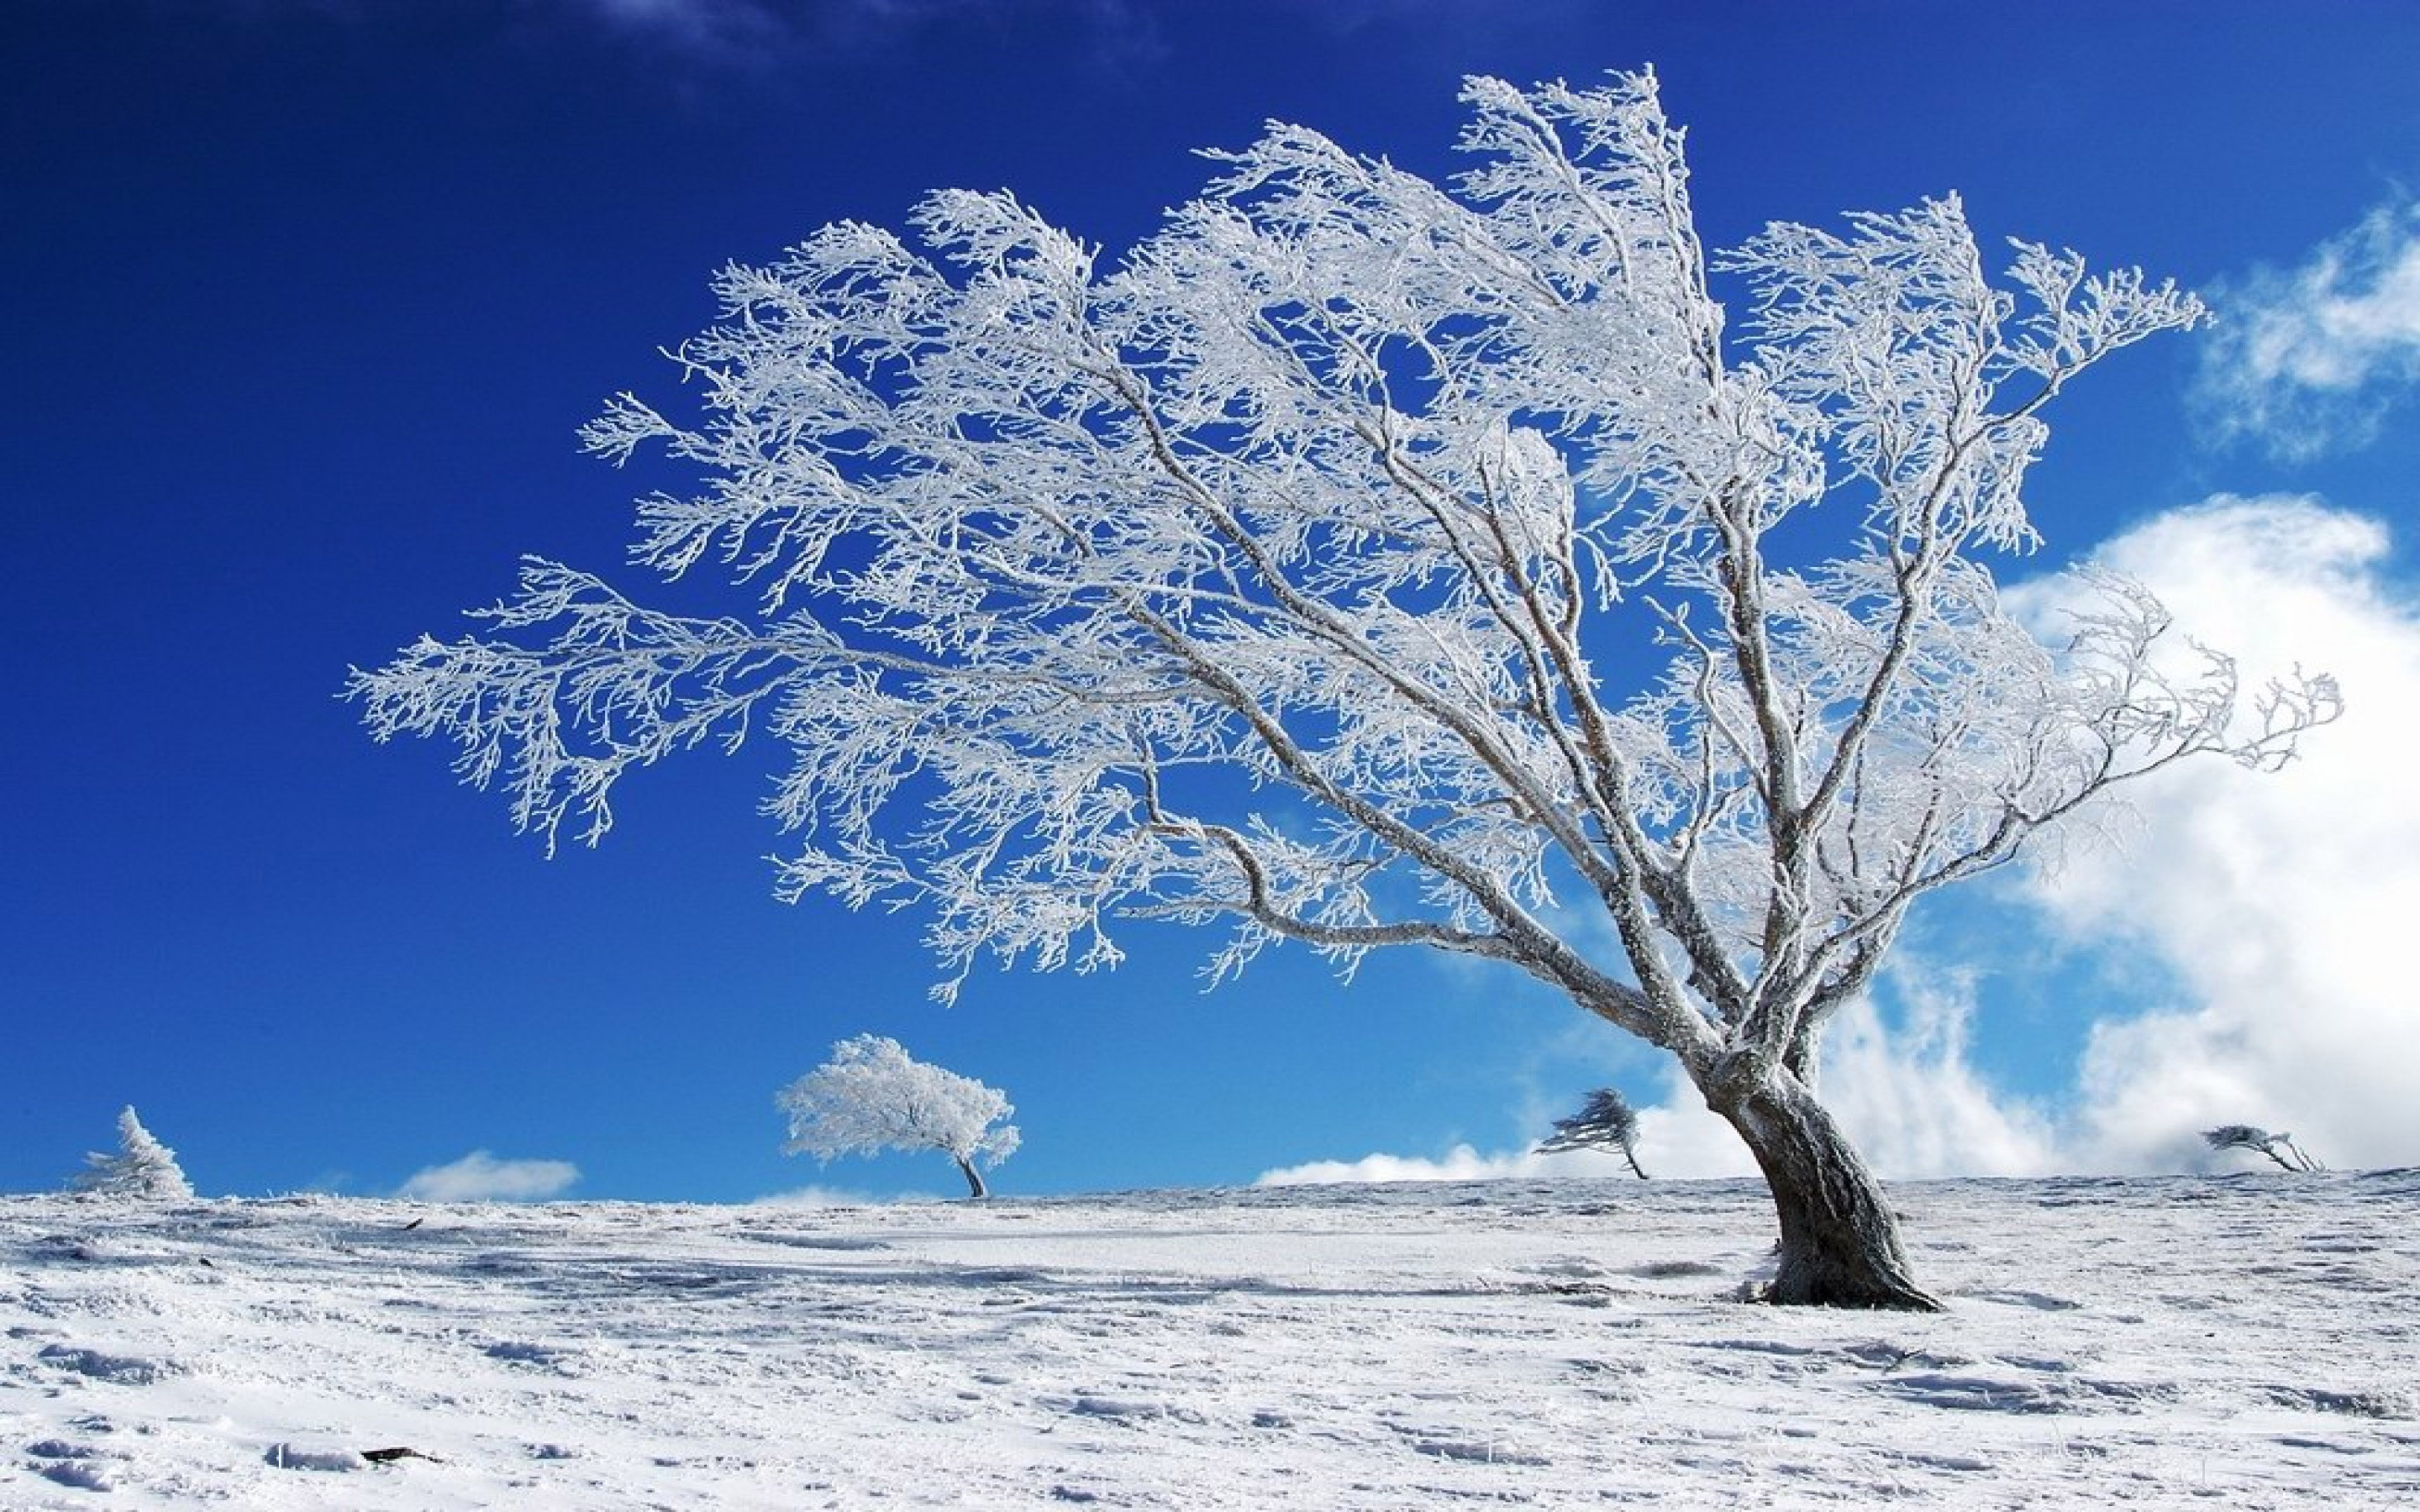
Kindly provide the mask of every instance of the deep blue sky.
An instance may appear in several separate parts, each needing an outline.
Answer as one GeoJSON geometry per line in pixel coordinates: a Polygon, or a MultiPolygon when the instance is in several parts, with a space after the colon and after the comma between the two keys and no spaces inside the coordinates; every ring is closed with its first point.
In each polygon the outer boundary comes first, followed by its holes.
{"type": "MultiPolygon", "coordinates": [[[[2420,171],[2420,7],[2399,4],[1500,4],[1373,0],[772,5],[579,0],[14,0],[0,8],[0,634],[14,714],[0,757],[0,1191],[54,1186],[132,1101],[207,1192],[379,1191],[473,1149],[577,1163],[581,1196],[737,1200],[820,1179],[780,1154],[772,1091],[866,1029],[1010,1091],[1027,1136],[1003,1190],[1228,1182],[1314,1157],[1519,1143],[1527,1112],[1617,1076],[1652,1089],[1652,1063],[1513,982],[1412,959],[1374,962],[1348,991],[1305,958],[1271,956],[1237,987],[1202,995],[1199,939],[1137,931],[1134,963],[1112,976],[977,977],[955,1010],[932,1008],[915,920],[770,900],[768,825],[752,811],[774,753],[686,761],[627,785],[608,844],[547,862],[427,745],[373,746],[335,695],[347,671],[507,592],[520,552],[611,568],[624,550],[633,481],[578,455],[572,433],[616,389],[670,393],[676,375],[657,354],[712,318],[706,276],[845,217],[895,223],[924,189],[1006,186],[1088,239],[1123,246],[1202,179],[1194,147],[1242,144],[1266,117],[1293,118],[1416,168],[1449,172],[1461,74],[1531,80],[1653,63],[1689,138],[1709,239],[1957,189],[1978,223],[2198,283],[2297,261],[2420,171]]],[[[2068,405],[2038,492],[2054,544],[2074,551],[2141,516],[2218,489],[2359,482],[2195,444],[2185,416],[2189,342],[2134,353],[2068,405]]],[[[1982,1048],[2002,1075],[2050,1084],[2074,1046],[2052,1035],[1982,1048]]],[[[949,1190],[948,1170],[885,1163],[822,1173],[835,1186],[949,1190]]]]}

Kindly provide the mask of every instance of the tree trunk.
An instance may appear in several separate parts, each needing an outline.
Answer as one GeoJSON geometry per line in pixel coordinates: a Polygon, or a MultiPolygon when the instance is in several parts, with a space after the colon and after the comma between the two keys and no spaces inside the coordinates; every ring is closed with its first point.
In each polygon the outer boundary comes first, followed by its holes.
{"type": "Polygon", "coordinates": [[[987,1197],[987,1189],[979,1172],[970,1159],[953,1152],[953,1156],[961,1173],[969,1183],[970,1198],[979,1199],[987,1197]]]}
{"type": "Polygon", "coordinates": [[[1711,1105],[1739,1132],[1759,1163],[1776,1205],[1780,1231],[1778,1269],[1763,1299],[1774,1304],[1937,1311],[1944,1305],[1916,1284],[1885,1193],[1828,1112],[1792,1074],[1782,1070],[1764,1085],[1711,1105]]]}

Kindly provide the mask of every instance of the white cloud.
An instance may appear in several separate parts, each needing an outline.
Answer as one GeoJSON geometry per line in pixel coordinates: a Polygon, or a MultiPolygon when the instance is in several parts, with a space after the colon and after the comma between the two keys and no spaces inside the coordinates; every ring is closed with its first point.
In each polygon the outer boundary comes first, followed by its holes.
{"type": "Polygon", "coordinates": [[[2420,381],[2420,206],[2388,205],[2376,209],[2355,228],[2321,245],[2306,262],[2290,271],[2261,270],[2236,286],[2211,291],[2220,322],[2205,347],[2200,398],[2224,433],[2254,435],[2283,455],[2303,455],[2367,440],[2395,401],[2420,381]]]}
{"type": "Polygon", "coordinates": [[[2226,1120],[2291,1129],[2312,1152],[2341,1165],[2407,1164],[2420,1155],[2420,1043],[2406,937],[2420,893],[2420,808],[2411,785],[2420,741],[2420,603],[2383,576],[2391,543],[2382,525],[2302,498],[2222,499],[2155,519],[2106,546],[2103,560],[2146,580],[2195,635],[2238,656],[2250,680],[2300,664],[2337,674],[2348,699],[2343,719],[2308,736],[2301,761],[2267,776],[2211,763],[2179,770],[2133,795],[2140,834],[2124,850],[2086,853],[2026,887],[2055,928],[2072,941],[2151,954],[2169,970],[2180,997],[2097,1026],[2085,1059],[2074,1153],[2098,1168],[2173,1168],[2197,1129],[2226,1120]]]}
{"type": "MultiPolygon", "coordinates": [[[[2237,656],[2249,687],[2299,665],[2335,673],[2347,690],[2347,714],[2312,735],[2285,772],[2257,774],[2216,761],[2186,764],[2132,791],[2121,843],[2069,847],[2058,867],[2023,873],[2012,889],[2035,909],[2045,959],[2089,951],[2102,962],[2106,991],[2137,995],[2087,1026],[2077,1081],[2054,1108],[2009,1096],[1975,1069],[1967,1052],[1969,1017],[1990,1011],[1988,980],[1903,953],[1883,982],[1894,1016],[1863,1003],[1843,1011],[1827,1040],[1823,1093],[1872,1166],[1885,1178],[2241,1167],[2242,1158],[2211,1154],[2197,1132],[2228,1121],[2289,1132],[2311,1152],[2341,1167],[2409,1165],[2420,1154],[2420,1014],[2406,939],[2420,895],[2420,813],[2412,771],[2420,751],[2420,598],[2386,576],[2392,542],[2381,524],[2307,498],[2219,498],[2155,518],[2105,545],[2099,559],[2150,584],[2193,636],[2237,656]],[[2163,982],[2165,996],[2145,1001],[2143,981],[2163,982]]],[[[1438,1180],[1621,1173],[1617,1158],[1480,1152],[1465,1144],[1437,1158],[1379,1154],[1272,1170],[1263,1182],[1438,1180]]],[[[1656,1177],[1750,1174],[1745,1149],[1675,1075],[1658,1105],[1641,1108],[1640,1161],[1656,1177]]],[[[2014,591],[2044,607],[2049,589],[2014,591]]]]}
{"type": "Polygon", "coordinates": [[[1975,1070],[1968,1058],[1967,1025],[1977,1007],[1977,982],[1972,973],[1902,959],[1887,982],[1902,1011],[1899,1026],[1891,1028],[1870,1002],[1852,1003],[1833,1023],[1825,1047],[1823,1095],[1875,1172],[1889,1179],[1923,1179],[1959,1175],[2031,1175],[2055,1170],[2061,1165],[2055,1129],[2046,1112],[1996,1090],[1975,1070]]]}
{"type": "MultiPolygon", "coordinates": [[[[1505,1178],[1635,1177],[1619,1153],[1587,1150],[1544,1155],[1532,1148],[1484,1154],[1465,1142],[1435,1157],[1374,1153],[1354,1160],[1315,1161],[1264,1172],[1255,1180],[1257,1185],[1488,1180],[1505,1178]]],[[[1753,1175],[1753,1161],[1729,1127],[1704,1109],[1675,1075],[1663,1103],[1640,1108],[1637,1149],[1640,1165],[1652,1177],[1717,1178],[1753,1175]]]]}
{"type": "Polygon", "coordinates": [[[1264,1172],[1253,1183],[1264,1187],[1348,1182],[1442,1181],[1592,1173],[1547,1167],[1549,1158],[1528,1151],[1482,1155],[1468,1144],[1457,1144],[1440,1158],[1375,1153],[1352,1161],[1335,1160],[1316,1161],[1264,1172]]]}
{"type": "Polygon", "coordinates": [[[712,55],[731,54],[752,45],[763,46],[784,39],[795,25],[778,8],[760,0],[561,0],[567,10],[640,39],[668,44],[687,52],[712,55]]]}
{"type": "Polygon", "coordinates": [[[1049,11],[1068,18],[1094,65],[1124,70],[1159,62],[1168,53],[1155,13],[1127,0],[548,0],[557,11],[646,44],[669,47],[690,57],[721,64],[760,60],[768,55],[842,55],[939,25],[983,27],[985,34],[1032,21],[1031,11],[1049,11]]]}
{"type": "Polygon", "coordinates": [[[579,1180],[580,1172],[572,1163],[549,1160],[499,1160],[487,1150],[476,1150],[450,1164],[424,1168],[403,1183],[396,1196],[409,1199],[443,1202],[545,1200],[561,1195],[579,1180]]]}
{"type": "MultiPolygon", "coordinates": [[[[1903,1024],[1894,1032],[1869,1004],[1852,1005],[1834,1025],[1823,1073],[1824,1098],[1875,1171],[1888,1179],[1916,1179],[1961,1174],[2018,1175],[2059,1169],[2054,1129],[2043,1111],[1996,1095],[1966,1061],[1966,1022],[1974,1007],[1971,979],[1962,973],[1904,969],[1894,977],[1895,995],[1904,1000],[1903,1024]]],[[[1587,1151],[1547,1155],[1531,1149],[1488,1154],[1460,1143],[1437,1158],[1375,1153],[1349,1161],[1316,1161],[1263,1173],[1257,1185],[1566,1177],[1628,1177],[1632,1173],[1617,1154],[1587,1151]]],[[[1752,1176],[1755,1164],[1734,1132],[1704,1106],[1681,1076],[1668,1079],[1661,1103],[1639,1109],[1639,1164],[1652,1177],[1702,1179],[1752,1176]]]]}

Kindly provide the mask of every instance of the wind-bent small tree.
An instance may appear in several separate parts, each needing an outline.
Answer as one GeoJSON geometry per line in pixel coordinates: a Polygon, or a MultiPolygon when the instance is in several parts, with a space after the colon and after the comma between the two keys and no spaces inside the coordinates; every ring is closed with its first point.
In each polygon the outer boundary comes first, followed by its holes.
{"type": "Polygon", "coordinates": [[[2273,1134],[2254,1126],[2230,1124],[2205,1131],[2202,1136],[2211,1149],[2217,1150],[2239,1149],[2259,1152],[2288,1171],[2309,1173],[2325,1171],[2325,1165],[2301,1149],[2288,1133],[2273,1134]]]}
{"type": "Polygon", "coordinates": [[[1618,1149],[1636,1176],[1644,1180],[1648,1177],[1637,1157],[1636,1145],[1639,1131],[1638,1115],[1618,1089],[1609,1088],[1591,1090],[1579,1113],[1554,1120],[1554,1133],[1537,1148],[1543,1154],[1585,1149],[1618,1149]]]}
{"type": "Polygon", "coordinates": [[[774,264],[721,275],[726,319],[677,353],[706,409],[690,425],[624,394],[585,435],[609,458],[658,441],[710,475],[699,497],[644,499],[638,561],[675,578],[712,557],[763,591],[754,613],[701,619],[643,607],[593,575],[534,560],[483,638],[418,643],[349,685],[375,733],[449,734],[467,780],[504,780],[521,827],[600,837],[617,779],[680,748],[768,733],[792,760],[770,808],[799,839],[780,887],[925,907],[951,995],[976,955],[1088,967],[1114,963],[1120,914],[1231,926],[1215,975],[1290,939],[1350,964],[1373,948],[1415,944],[1505,962],[1670,1054],[1752,1149],[1777,1203],[1776,1301],[1927,1307],[1880,1188],[1813,1092],[1818,1035],[1868,985],[1917,898],[2009,861],[2028,839],[2113,788],[2202,754],[2273,766],[2337,706],[2331,682],[2297,678],[2243,702],[2231,662],[2168,644],[2168,616],[2137,584],[2086,572],[2071,637],[2045,645],[2000,603],[1986,559],[2035,544],[2020,490],[2054,396],[2110,352],[2202,315],[2175,287],[2022,243],[1995,284],[1953,197],[1823,230],[1781,224],[1713,258],[1694,229],[1681,142],[1645,73],[1588,89],[1469,82],[1471,170],[1446,187],[1279,125],[1115,267],[1005,193],[939,193],[914,214],[915,240],[853,223],[825,228],[774,264]],[[1728,329],[1718,282],[1745,314],[1728,329]]]}
{"type": "Polygon", "coordinates": [[[791,1136],[783,1152],[810,1154],[824,1162],[841,1156],[895,1150],[937,1150],[950,1155],[976,1199],[988,1196],[978,1164],[995,1165],[1019,1148],[1019,1131],[1004,1121],[1015,1110],[1001,1092],[980,1082],[913,1059],[895,1040],[862,1034],[835,1045],[830,1060],[781,1091],[775,1101],[788,1114],[791,1136]]]}
{"type": "Polygon", "coordinates": [[[119,1147],[116,1153],[90,1152],[85,1157],[86,1168],[70,1180],[70,1190],[96,1196],[168,1202],[191,1200],[196,1195],[172,1151],[147,1129],[132,1105],[123,1108],[117,1119],[119,1147]]]}

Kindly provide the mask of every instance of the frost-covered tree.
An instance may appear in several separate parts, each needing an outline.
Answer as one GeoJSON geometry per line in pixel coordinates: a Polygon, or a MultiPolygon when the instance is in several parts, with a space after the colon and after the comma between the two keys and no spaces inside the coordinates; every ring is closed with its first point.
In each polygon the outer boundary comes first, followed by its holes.
{"type": "Polygon", "coordinates": [[[88,1152],[85,1169],[71,1179],[70,1185],[74,1190],[97,1196],[167,1202],[191,1200],[195,1194],[171,1149],[150,1134],[131,1105],[123,1109],[117,1119],[119,1148],[116,1153],[88,1152]]]}
{"type": "Polygon", "coordinates": [[[913,1059],[895,1040],[862,1034],[836,1044],[829,1061],[777,1093],[777,1104],[789,1114],[790,1136],[783,1152],[815,1156],[819,1161],[893,1150],[937,1150],[950,1155],[976,1199],[988,1195],[979,1165],[996,1165],[1019,1148],[1019,1131],[1005,1121],[1015,1109],[1001,1092],[980,1082],[913,1059]]]}
{"type": "Polygon", "coordinates": [[[1538,1147],[1544,1154],[1583,1149],[1618,1149],[1637,1178],[1647,1179],[1635,1152],[1639,1128],[1637,1113],[1618,1089],[1607,1088],[1590,1091],[1580,1112],[1554,1121],[1554,1133],[1538,1147]]]}
{"type": "Polygon", "coordinates": [[[1115,264],[1005,193],[931,195],[908,234],[833,224],[769,265],[723,271],[724,320],[677,351],[703,409],[683,421],[626,393],[585,434],[609,459],[658,443],[707,475],[699,494],[643,499],[636,561],[671,578],[712,563],[762,594],[750,610],[688,616],[643,603],[595,575],[536,559],[474,638],[421,641],[349,684],[374,733],[449,735],[466,780],[504,783],[524,829],[601,837],[617,779],[680,748],[768,737],[788,759],[769,806],[795,839],[779,888],[924,910],[949,996],[975,960],[1106,966],[1125,917],[1227,926],[1214,977],[1286,940],[1351,965],[1374,949],[1416,945],[1504,963],[1669,1054],[1756,1155],[1782,1230],[1774,1301],[1927,1307],[1881,1189],[1814,1091],[1823,1026],[1868,987],[1917,899],[2009,862],[2029,840],[2114,788],[2203,755],[2273,767],[2337,706],[2324,677],[2246,689],[2225,656],[2175,641],[2164,609],[2135,582],[2084,571],[2071,621],[2045,639],[2001,602],[1990,565],[2036,545],[2022,493],[2052,399],[2112,351],[2202,316],[2173,285],[2022,243],[1994,277],[1954,197],[1821,228],[1776,224],[1728,253],[1709,253],[1694,225],[1682,144],[1645,73],[1586,89],[1469,82],[1468,171],[1444,185],[1280,124],[1115,264]]]}
{"type": "Polygon", "coordinates": [[[2287,1170],[2306,1173],[2325,1170],[2324,1165],[2295,1144],[2290,1134],[2281,1133],[2273,1134],[2249,1125],[2225,1125],[2204,1132],[2203,1138],[2213,1150],[2238,1149],[2255,1151],[2264,1155],[2287,1170]]]}

